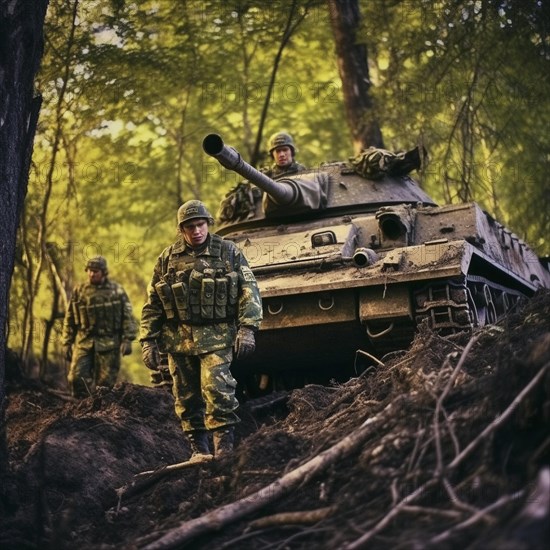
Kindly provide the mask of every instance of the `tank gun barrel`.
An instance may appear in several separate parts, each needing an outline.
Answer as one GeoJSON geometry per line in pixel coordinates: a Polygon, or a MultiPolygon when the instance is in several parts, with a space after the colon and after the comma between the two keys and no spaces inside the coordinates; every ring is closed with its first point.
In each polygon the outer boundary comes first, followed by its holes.
{"type": "Polygon", "coordinates": [[[209,155],[215,158],[221,165],[230,170],[234,171],[256,185],[267,193],[278,204],[283,206],[292,204],[295,200],[297,196],[296,188],[291,180],[282,180],[276,181],[270,178],[247,163],[235,149],[224,144],[223,139],[217,134],[208,134],[203,140],[203,150],[209,155]]]}

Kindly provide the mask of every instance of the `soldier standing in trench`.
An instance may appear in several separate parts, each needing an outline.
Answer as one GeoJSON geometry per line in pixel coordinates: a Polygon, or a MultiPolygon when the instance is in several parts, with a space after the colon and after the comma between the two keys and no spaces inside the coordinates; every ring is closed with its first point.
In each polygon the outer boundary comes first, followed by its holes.
{"type": "Polygon", "coordinates": [[[96,256],[87,261],[85,268],[88,276],[88,282],[75,287],[64,318],[62,340],[65,358],[70,364],[68,375],[68,384],[72,396],[80,398],[89,396],[97,386],[114,387],[119,372],[121,355],[131,355],[131,343],[136,337],[137,325],[129,298],[121,285],[109,279],[106,259],[102,256],[96,256]]]}
{"type": "Polygon", "coordinates": [[[234,355],[239,358],[245,357],[255,350],[255,333],[259,327],[262,317],[261,299],[255,278],[244,256],[233,243],[209,232],[209,227],[215,221],[203,203],[192,199],[181,206],[176,214],[180,239],[165,249],[158,257],[148,289],[148,299],[142,310],[140,333],[143,361],[150,370],[157,371],[160,363],[159,348],[168,354],[169,368],[173,381],[176,414],[191,445],[192,459],[202,455],[210,455],[209,431],[213,434],[214,455],[219,456],[232,451],[234,443],[234,425],[240,421],[236,413],[238,402],[235,395],[236,383],[229,369],[234,355]]]}

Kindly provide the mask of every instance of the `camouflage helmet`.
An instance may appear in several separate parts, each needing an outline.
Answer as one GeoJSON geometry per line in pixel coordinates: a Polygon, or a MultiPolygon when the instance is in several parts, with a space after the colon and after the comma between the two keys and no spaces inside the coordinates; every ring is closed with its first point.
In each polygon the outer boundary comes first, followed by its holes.
{"type": "Polygon", "coordinates": [[[197,218],[204,218],[208,220],[209,225],[214,224],[214,219],[204,204],[198,200],[189,200],[179,207],[177,217],[178,226],[189,220],[197,218]]]}
{"type": "Polygon", "coordinates": [[[100,270],[105,273],[107,273],[107,263],[106,259],[102,256],[98,255],[93,257],[88,260],[85,267],[85,272],[89,269],[100,270]]]}
{"type": "Polygon", "coordinates": [[[270,156],[276,148],[286,146],[290,147],[290,148],[294,157],[295,151],[295,147],[293,139],[291,135],[285,132],[275,132],[269,139],[268,144],[270,156]]]}

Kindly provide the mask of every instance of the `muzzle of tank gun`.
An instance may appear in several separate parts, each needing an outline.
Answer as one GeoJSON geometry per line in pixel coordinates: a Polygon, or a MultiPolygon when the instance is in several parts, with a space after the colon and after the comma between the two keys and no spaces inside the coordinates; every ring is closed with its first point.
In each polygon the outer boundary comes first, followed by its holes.
{"type": "Polygon", "coordinates": [[[215,158],[221,165],[230,170],[234,171],[263,190],[278,204],[283,206],[293,204],[298,196],[297,190],[293,181],[287,179],[273,180],[247,163],[235,149],[224,144],[223,139],[217,134],[208,134],[203,140],[203,150],[209,155],[215,158]]]}
{"type": "Polygon", "coordinates": [[[353,260],[354,264],[358,267],[366,267],[373,264],[377,262],[379,258],[377,253],[373,250],[368,248],[361,247],[356,250],[353,255],[353,260]]]}

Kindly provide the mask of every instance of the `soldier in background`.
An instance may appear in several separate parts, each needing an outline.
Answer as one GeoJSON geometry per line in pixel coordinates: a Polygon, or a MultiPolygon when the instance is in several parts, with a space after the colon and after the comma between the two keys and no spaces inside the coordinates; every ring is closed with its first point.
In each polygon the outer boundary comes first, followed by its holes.
{"type": "Polygon", "coordinates": [[[131,343],[136,337],[137,325],[129,298],[121,285],[108,279],[107,259],[99,255],[90,259],[86,264],[85,269],[88,275],[88,282],[75,287],[64,319],[62,341],[65,357],[70,364],[68,375],[68,383],[71,394],[75,397],[81,398],[90,395],[97,386],[114,387],[120,369],[121,355],[131,355],[131,343]]]}
{"type": "Polygon", "coordinates": [[[192,458],[210,454],[209,432],[213,433],[214,455],[219,456],[232,450],[234,442],[234,426],[240,420],[236,413],[238,402],[235,395],[236,383],[230,371],[233,356],[244,358],[255,350],[255,334],[262,318],[262,304],[256,280],[244,256],[233,243],[209,232],[209,227],[215,221],[203,203],[192,199],[178,209],[177,218],[180,239],[165,249],[158,257],[148,289],[148,299],[142,310],[140,336],[144,364],[153,371],[158,371],[160,362],[160,350],[168,354],[169,369],[172,376],[175,411],[191,446],[192,458]]]}
{"type": "Polygon", "coordinates": [[[264,172],[271,178],[275,178],[283,174],[293,174],[307,168],[295,161],[296,148],[292,136],[285,132],[277,132],[271,136],[268,142],[268,147],[269,153],[274,162],[272,166],[264,172]]]}

